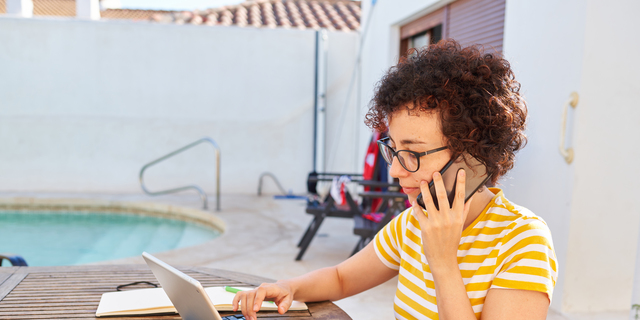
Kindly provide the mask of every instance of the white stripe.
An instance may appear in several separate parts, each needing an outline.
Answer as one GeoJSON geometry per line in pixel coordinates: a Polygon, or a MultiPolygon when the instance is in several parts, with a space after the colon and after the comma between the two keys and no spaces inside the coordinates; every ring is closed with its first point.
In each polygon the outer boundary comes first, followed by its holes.
{"type": "Polygon", "coordinates": [[[472,306],[472,308],[475,314],[476,313],[481,312],[483,309],[483,305],[485,304],[480,304],[478,305],[472,306]]]}
{"type": "MultiPolygon", "coordinates": [[[[468,250],[465,251],[467,252],[463,255],[458,254],[458,256],[470,256],[468,255],[483,256],[483,255],[487,256],[495,249],[497,249],[495,247],[491,247],[489,248],[483,248],[485,249],[479,248],[472,248],[468,250]]],[[[461,251],[462,250],[459,250],[459,254],[461,251]]]]}
{"type": "Polygon", "coordinates": [[[488,290],[480,290],[478,291],[467,291],[467,296],[468,294],[469,299],[477,299],[486,297],[487,291],[488,290]]]}
{"type": "Polygon", "coordinates": [[[485,275],[476,275],[470,278],[464,279],[463,280],[464,284],[466,285],[470,283],[484,283],[492,281],[495,277],[495,275],[493,274],[487,274],[485,275]]]}
{"type": "Polygon", "coordinates": [[[499,207],[494,207],[487,211],[487,214],[493,214],[502,216],[507,217],[514,217],[518,215],[509,210],[505,208],[499,207]]]}
{"type": "Polygon", "coordinates": [[[548,262],[535,259],[521,259],[517,264],[518,266],[535,267],[545,269],[549,269],[549,271],[553,272],[548,262]]]}
{"type": "MultiPolygon", "coordinates": [[[[395,318],[399,320],[409,320],[407,319],[402,316],[397,312],[394,309],[395,318]]],[[[394,304],[398,305],[395,302],[394,300],[394,304]]]]}
{"type": "Polygon", "coordinates": [[[499,228],[504,230],[499,234],[482,234],[482,233],[476,236],[467,236],[461,239],[464,241],[461,243],[472,243],[476,241],[491,242],[495,240],[496,238],[500,238],[504,236],[502,233],[503,233],[506,228],[503,227],[499,228]]]}
{"type": "MultiPolygon", "coordinates": [[[[399,265],[401,261],[399,254],[401,254],[397,248],[395,249],[390,248],[386,240],[387,239],[394,245],[397,241],[391,234],[390,230],[385,229],[384,233],[384,237],[380,239],[380,243],[385,252],[386,253],[399,265]],[[397,255],[396,252],[398,253],[397,255]]],[[[397,243],[395,246],[397,247],[397,243]]]]}
{"type": "Polygon", "coordinates": [[[549,256],[549,249],[547,246],[538,244],[530,244],[526,246],[517,250],[512,253],[504,260],[500,266],[497,266],[499,270],[503,265],[510,263],[513,258],[518,255],[522,253],[529,252],[539,252],[545,254],[548,258],[549,256]]]}
{"type": "Polygon", "coordinates": [[[399,270],[400,268],[400,266],[399,265],[395,265],[391,263],[380,253],[377,245],[374,245],[374,249],[379,259],[384,265],[393,270],[399,270]]]}
{"type": "Polygon", "coordinates": [[[433,278],[431,274],[427,272],[423,272],[423,279],[418,278],[407,270],[403,268],[400,271],[400,275],[401,275],[406,278],[409,282],[417,286],[422,289],[429,295],[435,297],[436,295],[435,289],[430,288],[426,286],[426,282],[424,281],[428,280],[433,281],[433,278]]]}
{"type": "Polygon", "coordinates": [[[535,283],[543,284],[547,285],[552,284],[551,280],[547,278],[542,276],[526,274],[518,273],[512,273],[507,271],[499,274],[495,279],[500,279],[516,281],[521,281],[535,283]]]}
{"type": "MultiPolygon", "coordinates": [[[[398,289],[406,295],[417,303],[432,311],[437,312],[437,306],[421,298],[418,300],[415,300],[414,298],[407,294],[407,292],[412,292],[403,286],[399,282],[398,289]],[[425,303],[421,303],[419,300],[425,301],[425,303]]],[[[399,299],[394,300],[398,306],[402,309],[418,319],[423,319],[428,320],[430,319],[416,310],[412,308],[405,303],[399,299]]]]}

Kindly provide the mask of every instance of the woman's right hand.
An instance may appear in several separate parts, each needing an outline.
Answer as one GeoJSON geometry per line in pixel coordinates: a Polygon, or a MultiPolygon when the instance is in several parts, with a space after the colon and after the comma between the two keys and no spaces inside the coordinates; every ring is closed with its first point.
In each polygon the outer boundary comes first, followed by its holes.
{"type": "Polygon", "coordinates": [[[279,281],[275,283],[264,283],[254,290],[242,291],[237,293],[234,298],[232,303],[234,312],[238,310],[239,304],[243,315],[248,320],[257,320],[256,312],[259,311],[263,301],[274,301],[278,308],[278,312],[283,315],[291,306],[293,299],[293,293],[289,284],[284,281],[279,281]]]}

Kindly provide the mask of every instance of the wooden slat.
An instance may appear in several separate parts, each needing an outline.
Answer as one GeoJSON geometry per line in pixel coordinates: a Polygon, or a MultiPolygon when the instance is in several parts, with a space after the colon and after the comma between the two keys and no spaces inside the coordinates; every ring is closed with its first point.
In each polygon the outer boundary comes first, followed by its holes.
{"type": "Polygon", "coordinates": [[[0,300],[1,300],[11,293],[11,291],[28,275],[25,273],[21,273],[15,272],[17,273],[12,274],[8,279],[4,281],[0,287],[0,300]]]}

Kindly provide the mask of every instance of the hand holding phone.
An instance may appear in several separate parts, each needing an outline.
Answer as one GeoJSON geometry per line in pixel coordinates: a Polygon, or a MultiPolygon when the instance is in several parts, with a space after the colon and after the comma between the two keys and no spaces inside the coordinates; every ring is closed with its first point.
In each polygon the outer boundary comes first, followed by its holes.
{"type": "MultiPolygon", "coordinates": [[[[480,163],[477,159],[467,155],[467,162],[464,156],[453,158],[440,170],[447,194],[448,201],[447,205],[451,206],[455,195],[457,180],[457,175],[459,170],[465,170],[466,176],[465,199],[465,203],[469,200],[474,193],[483,186],[491,178],[492,174],[488,172],[485,166],[480,163]]],[[[429,184],[429,189],[435,206],[439,211],[439,205],[433,179],[429,184]]],[[[420,194],[417,199],[418,204],[426,210],[422,194],[420,194]]]]}

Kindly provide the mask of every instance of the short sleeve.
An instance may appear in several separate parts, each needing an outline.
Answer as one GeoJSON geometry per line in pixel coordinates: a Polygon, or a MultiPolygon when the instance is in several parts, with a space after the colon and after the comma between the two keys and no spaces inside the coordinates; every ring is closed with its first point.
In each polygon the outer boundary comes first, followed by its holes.
{"type": "Polygon", "coordinates": [[[377,255],[381,262],[391,269],[395,270],[399,270],[401,260],[400,255],[400,251],[402,239],[402,229],[403,220],[406,220],[407,214],[410,209],[408,209],[393,219],[383,228],[377,233],[373,240],[374,244],[374,248],[377,255]]]}
{"type": "Polygon", "coordinates": [[[503,242],[498,255],[496,268],[499,272],[492,283],[491,288],[501,288],[530,290],[546,293],[551,302],[554,287],[557,279],[557,259],[553,247],[550,231],[543,221],[536,219],[528,219],[523,223],[519,223],[503,238],[503,242]]]}

